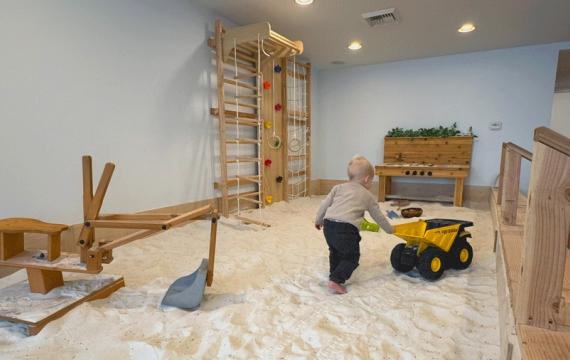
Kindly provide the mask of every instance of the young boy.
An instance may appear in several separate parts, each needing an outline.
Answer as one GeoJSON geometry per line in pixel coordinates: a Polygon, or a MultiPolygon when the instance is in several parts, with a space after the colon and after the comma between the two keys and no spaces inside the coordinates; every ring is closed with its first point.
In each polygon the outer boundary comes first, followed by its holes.
{"type": "Polygon", "coordinates": [[[359,234],[359,226],[367,210],[375,221],[379,224],[382,229],[388,233],[393,233],[392,227],[388,221],[382,214],[376,201],[369,190],[374,176],[374,170],[371,164],[365,157],[356,156],[349,163],[347,169],[349,181],[335,186],[322,203],[317,213],[315,226],[319,231],[324,225],[324,233],[329,249],[330,272],[328,288],[339,294],[343,294],[347,292],[346,288],[342,285],[348,279],[359,264],[360,253],[359,242],[361,238],[359,234]]]}

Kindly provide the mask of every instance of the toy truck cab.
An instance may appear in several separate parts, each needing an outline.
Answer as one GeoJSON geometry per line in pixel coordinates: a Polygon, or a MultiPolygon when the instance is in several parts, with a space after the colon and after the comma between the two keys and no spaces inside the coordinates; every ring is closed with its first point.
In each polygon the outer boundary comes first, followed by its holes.
{"type": "Polygon", "coordinates": [[[430,219],[396,225],[394,227],[394,234],[407,242],[395,246],[391,254],[391,263],[394,269],[400,272],[407,272],[416,267],[422,276],[429,280],[436,280],[440,278],[445,270],[449,268],[460,269],[467,269],[473,260],[473,249],[466,239],[472,236],[465,228],[473,226],[473,222],[453,219],[430,219]]]}

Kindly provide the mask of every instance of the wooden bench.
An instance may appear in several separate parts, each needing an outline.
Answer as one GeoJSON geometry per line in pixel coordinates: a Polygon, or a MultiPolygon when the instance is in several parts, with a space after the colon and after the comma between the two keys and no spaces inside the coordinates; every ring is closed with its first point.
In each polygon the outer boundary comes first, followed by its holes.
{"type": "MultiPolygon", "coordinates": [[[[0,267],[4,262],[25,252],[24,243],[24,233],[33,233],[46,234],[48,237],[47,252],[47,261],[51,262],[59,258],[61,254],[61,233],[69,228],[67,225],[46,223],[39,220],[27,218],[9,218],[0,220],[0,267]]],[[[63,285],[62,271],[43,269],[28,267],[22,264],[21,268],[26,268],[28,276],[31,292],[41,293],[45,294],[54,288],[63,285]]],[[[14,267],[14,264],[8,266],[14,267]]]]}
{"type": "MultiPolygon", "coordinates": [[[[451,178],[455,180],[455,187],[454,194],[452,199],[454,206],[462,206],[463,198],[464,179],[469,176],[473,142],[473,136],[456,136],[443,138],[437,137],[418,137],[414,138],[398,137],[384,137],[384,163],[375,167],[375,174],[379,176],[378,201],[382,202],[389,198],[405,198],[405,196],[397,195],[391,195],[391,177],[433,178],[451,178]]],[[[416,200],[429,200],[429,197],[423,197],[416,200]]]]}

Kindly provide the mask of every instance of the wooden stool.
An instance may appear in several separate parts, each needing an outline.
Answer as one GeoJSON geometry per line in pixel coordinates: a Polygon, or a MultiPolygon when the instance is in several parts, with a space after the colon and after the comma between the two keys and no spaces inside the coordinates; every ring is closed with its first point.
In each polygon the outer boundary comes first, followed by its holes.
{"type": "MultiPolygon", "coordinates": [[[[48,261],[53,261],[60,257],[61,251],[61,233],[69,227],[66,225],[46,223],[35,219],[25,218],[9,218],[0,220],[0,260],[7,260],[25,251],[24,246],[24,233],[38,233],[48,235],[47,258],[48,261]]],[[[31,292],[41,293],[45,294],[54,288],[63,285],[62,271],[59,271],[31,268],[26,268],[28,276],[31,292]]]]}

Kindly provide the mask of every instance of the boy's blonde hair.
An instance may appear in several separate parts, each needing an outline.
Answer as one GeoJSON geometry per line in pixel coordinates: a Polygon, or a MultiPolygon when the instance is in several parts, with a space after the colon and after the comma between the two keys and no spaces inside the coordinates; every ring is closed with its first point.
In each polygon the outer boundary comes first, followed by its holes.
{"type": "Polygon", "coordinates": [[[374,177],[374,169],[371,163],[363,156],[356,155],[352,158],[349,163],[347,167],[347,174],[350,181],[354,180],[359,181],[363,180],[367,176],[374,177]]]}

